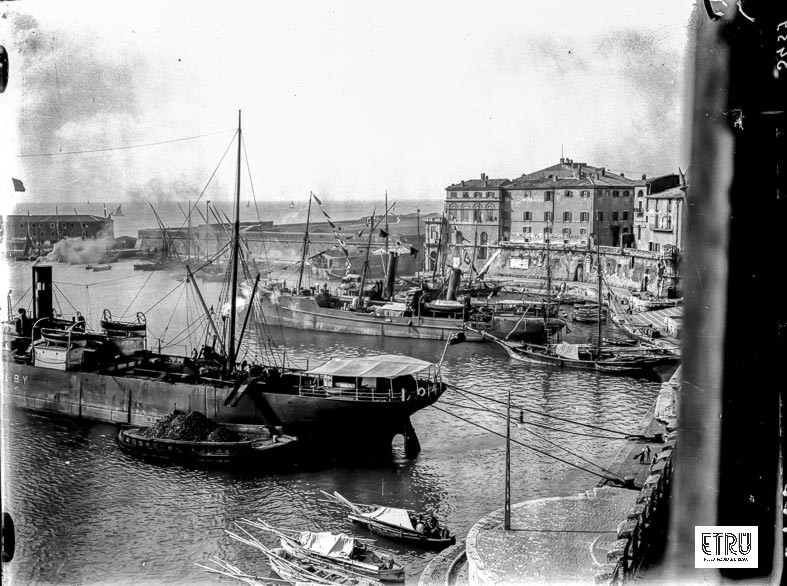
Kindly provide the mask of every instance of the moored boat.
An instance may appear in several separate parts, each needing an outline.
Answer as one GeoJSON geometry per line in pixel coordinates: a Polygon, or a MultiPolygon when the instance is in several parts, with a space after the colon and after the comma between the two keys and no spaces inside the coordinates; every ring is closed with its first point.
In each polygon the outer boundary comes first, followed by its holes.
{"type": "Polygon", "coordinates": [[[353,503],[337,492],[332,494],[322,491],[327,497],[348,507],[351,511],[347,518],[352,522],[366,528],[375,534],[397,541],[418,547],[429,549],[443,549],[456,543],[456,537],[446,527],[440,527],[436,518],[432,515],[419,514],[412,510],[390,507],[353,503]]]}
{"type": "Polygon", "coordinates": [[[396,561],[390,554],[378,551],[366,540],[340,533],[336,534],[328,531],[315,532],[309,531],[287,531],[276,528],[267,523],[244,520],[244,524],[272,533],[280,538],[282,549],[299,559],[332,565],[342,570],[347,570],[366,575],[381,581],[392,582],[404,582],[404,566],[396,561]]]}

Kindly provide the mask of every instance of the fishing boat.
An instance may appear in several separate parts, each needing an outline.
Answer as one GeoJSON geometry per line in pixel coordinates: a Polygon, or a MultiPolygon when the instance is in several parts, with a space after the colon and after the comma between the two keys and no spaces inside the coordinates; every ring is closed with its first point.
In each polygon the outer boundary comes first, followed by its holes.
{"type": "Polygon", "coordinates": [[[130,426],[123,426],[118,433],[117,440],[119,447],[125,452],[144,459],[177,463],[218,465],[245,464],[255,465],[281,462],[290,457],[297,439],[286,435],[271,435],[263,425],[253,433],[253,437],[236,441],[191,441],[150,437],[147,433],[150,427],[130,426]]]}
{"type": "Polygon", "coordinates": [[[597,304],[585,304],[580,306],[575,305],[575,309],[571,312],[571,317],[573,321],[584,323],[606,323],[608,312],[606,308],[599,308],[597,304]]]}
{"type": "Polygon", "coordinates": [[[267,523],[244,520],[244,524],[269,532],[280,538],[281,546],[286,552],[299,559],[332,565],[341,570],[347,570],[369,576],[381,581],[392,582],[403,582],[405,577],[403,565],[395,561],[392,555],[378,551],[372,547],[369,541],[340,533],[303,531],[290,531],[278,529],[267,523]]]}
{"type": "Polygon", "coordinates": [[[112,266],[108,264],[104,265],[96,265],[92,266],[92,271],[95,272],[107,271],[112,269],[112,266]]]}
{"type": "Polygon", "coordinates": [[[383,586],[381,581],[347,569],[337,569],[334,565],[312,559],[303,559],[292,554],[283,548],[270,548],[265,545],[251,533],[239,525],[240,534],[229,531],[226,531],[229,536],[240,542],[251,546],[262,552],[268,559],[271,569],[283,579],[295,584],[327,584],[347,586],[383,586]]]}
{"type": "MultiPolygon", "coordinates": [[[[312,451],[335,454],[390,450],[395,435],[404,435],[406,452],[411,455],[421,449],[409,416],[437,401],[445,390],[438,365],[408,357],[392,356],[335,359],[306,369],[292,366],[262,328],[260,316],[259,276],[244,281],[251,291],[242,326],[237,305],[240,280],[249,273],[240,256],[240,181],[236,184],[235,209],[228,287],[224,287],[216,305],[227,309],[220,315],[210,311],[190,268],[186,264],[187,284],[193,288],[207,332],[205,338],[214,340],[182,355],[148,348],[147,320],[138,314],[136,322],[117,320],[106,312],[99,332],[91,332],[84,323],[55,313],[55,285],[50,264],[32,266],[32,312],[12,320],[9,298],[9,319],[2,324],[3,402],[14,406],[136,426],[148,426],[176,409],[188,411],[198,410],[217,423],[269,425],[312,445],[312,451]],[[238,355],[249,350],[248,359],[241,361],[238,355]]],[[[241,160],[240,125],[238,129],[238,166],[241,160]]]]}
{"type": "Polygon", "coordinates": [[[421,514],[411,510],[391,507],[353,503],[337,492],[331,494],[321,491],[330,499],[349,508],[351,512],[348,517],[352,522],[366,528],[375,534],[414,546],[429,549],[443,549],[456,543],[456,536],[452,534],[445,528],[441,528],[433,516],[421,514]],[[420,520],[424,521],[424,528],[420,532],[417,528],[420,520]],[[430,530],[427,519],[434,519],[435,524],[430,530]]]}

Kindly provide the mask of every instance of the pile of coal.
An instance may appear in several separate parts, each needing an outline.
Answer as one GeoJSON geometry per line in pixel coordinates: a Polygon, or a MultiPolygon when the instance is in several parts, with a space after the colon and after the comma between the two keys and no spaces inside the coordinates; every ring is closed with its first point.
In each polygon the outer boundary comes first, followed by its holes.
{"type": "Polygon", "coordinates": [[[243,437],[231,430],[221,427],[200,413],[195,411],[187,413],[176,410],[142,432],[145,437],[156,439],[166,439],[186,441],[212,441],[227,442],[242,441],[243,437]]]}

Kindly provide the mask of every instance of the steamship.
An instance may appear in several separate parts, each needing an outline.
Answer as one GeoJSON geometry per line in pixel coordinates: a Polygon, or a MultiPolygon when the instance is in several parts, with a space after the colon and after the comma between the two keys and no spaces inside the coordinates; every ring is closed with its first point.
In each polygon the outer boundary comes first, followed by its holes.
{"type": "MultiPolygon", "coordinates": [[[[2,325],[3,401],[14,406],[124,424],[148,425],[176,410],[199,411],[218,423],[253,424],[280,427],[286,434],[298,436],[300,441],[335,451],[345,445],[372,451],[389,448],[395,435],[403,434],[408,452],[418,451],[418,441],[409,419],[413,413],[435,402],[445,390],[438,365],[405,356],[387,356],[335,359],[309,370],[287,367],[285,363],[238,365],[236,346],[242,336],[236,334],[238,266],[241,255],[239,232],[239,185],[237,181],[232,259],[231,306],[227,327],[221,333],[210,315],[206,316],[221,343],[219,350],[207,345],[195,356],[180,356],[151,351],[147,346],[147,324],[144,314],[137,314],[136,321],[118,321],[105,311],[98,332],[87,331],[85,321],[64,319],[53,312],[52,265],[32,266],[32,316],[23,315],[2,325]]],[[[186,267],[189,283],[199,291],[193,273],[186,267]]]]}

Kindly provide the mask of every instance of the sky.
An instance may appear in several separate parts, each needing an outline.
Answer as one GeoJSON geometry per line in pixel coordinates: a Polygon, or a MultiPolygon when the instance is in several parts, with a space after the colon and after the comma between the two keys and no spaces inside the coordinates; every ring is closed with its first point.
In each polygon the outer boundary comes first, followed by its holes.
{"type": "Polygon", "coordinates": [[[557,163],[560,156],[629,173],[663,174],[688,166],[682,147],[688,33],[693,1],[634,2],[630,0],[481,2],[371,2],[367,1],[235,2],[62,2],[28,0],[0,4],[0,37],[10,56],[10,82],[0,99],[3,174],[23,180],[27,191],[7,194],[11,201],[151,201],[196,199],[218,167],[205,195],[214,201],[233,198],[236,151],[230,144],[242,109],[244,153],[243,190],[254,188],[256,200],[306,199],[310,191],[324,198],[362,200],[389,198],[404,200],[443,199],[447,185],[476,177],[511,178],[557,163]]]}

